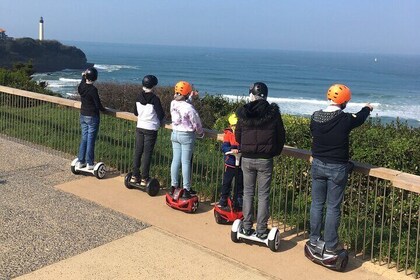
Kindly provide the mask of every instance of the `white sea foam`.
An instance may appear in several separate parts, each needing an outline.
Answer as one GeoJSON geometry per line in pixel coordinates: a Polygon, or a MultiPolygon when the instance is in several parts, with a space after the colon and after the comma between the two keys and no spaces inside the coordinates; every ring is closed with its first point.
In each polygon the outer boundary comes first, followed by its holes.
{"type": "Polygon", "coordinates": [[[77,85],[81,80],[82,79],[78,79],[64,78],[60,77],[59,80],[59,81],[72,83],[72,84],[76,83],[77,85]]]}
{"type": "MultiPolygon", "coordinates": [[[[277,103],[280,107],[282,113],[297,115],[310,116],[314,111],[322,109],[329,105],[327,100],[305,99],[281,98],[269,97],[267,101],[277,103]]],[[[419,119],[420,105],[394,105],[384,104],[376,102],[377,103],[370,103],[374,109],[370,116],[379,117],[386,117],[408,119],[420,121],[419,119]]],[[[346,112],[357,112],[367,103],[359,102],[350,102],[345,109],[346,112]]],[[[248,96],[222,95],[232,101],[238,101],[242,100],[249,101],[248,96]]]]}
{"type": "Polygon", "coordinates": [[[99,64],[95,64],[94,67],[100,70],[106,71],[107,72],[111,72],[118,71],[122,69],[139,69],[139,67],[138,66],[122,65],[117,65],[99,64]]]}

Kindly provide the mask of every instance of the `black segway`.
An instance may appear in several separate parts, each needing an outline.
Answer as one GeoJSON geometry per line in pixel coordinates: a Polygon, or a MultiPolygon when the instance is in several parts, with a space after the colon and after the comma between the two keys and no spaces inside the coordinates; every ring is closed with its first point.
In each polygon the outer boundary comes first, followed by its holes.
{"type": "Polygon", "coordinates": [[[325,250],[325,243],[322,239],[317,241],[316,245],[311,245],[310,241],[308,240],[305,245],[304,250],[305,256],[312,261],[316,263],[326,267],[340,272],[344,271],[348,263],[348,251],[344,249],[338,251],[334,253],[331,253],[325,250]]]}
{"type": "Polygon", "coordinates": [[[84,168],[79,168],[77,164],[78,160],[78,158],[77,158],[73,160],[71,164],[71,172],[76,175],[89,173],[94,175],[97,179],[101,179],[105,177],[106,173],[106,168],[104,163],[103,162],[99,162],[95,164],[93,169],[88,169],[87,166],[83,167],[84,168]]]}
{"type": "Polygon", "coordinates": [[[152,178],[148,180],[145,186],[143,186],[139,183],[135,183],[131,182],[132,174],[132,172],[130,172],[125,176],[124,180],[125,186],[129,189],[138,189],[146,192],[151,196],[156,196],[159,192],[160,188],[160,184],[158,180],[156,178],[152,178]]]}

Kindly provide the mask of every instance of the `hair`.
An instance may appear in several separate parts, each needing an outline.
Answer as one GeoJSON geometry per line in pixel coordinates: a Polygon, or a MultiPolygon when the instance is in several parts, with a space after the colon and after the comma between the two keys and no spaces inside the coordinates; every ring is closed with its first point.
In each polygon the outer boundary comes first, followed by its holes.
{"type": "Polygon", "coordinates": [[[258,100],[264,99],[265,100],[266,98],[256,95],[255,95],[251,93],[249,94],[250,98],[250,102],[252,102],[258,100]]]}
{"type": "Polygon", "coordinates": [[[189,95],[174,94],[176,95],[174,95],[174,100],[179,101],[183,101],[187,100],[189,95]]]}

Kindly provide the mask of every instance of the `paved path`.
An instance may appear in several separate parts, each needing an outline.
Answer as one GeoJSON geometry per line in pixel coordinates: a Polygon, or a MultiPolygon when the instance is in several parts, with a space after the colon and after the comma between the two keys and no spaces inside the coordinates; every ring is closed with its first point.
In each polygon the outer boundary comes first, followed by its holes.
{"type": "Polygon", "coordinates": [[[18,279],[204,279],[394,279],[411,279],[398,272],[352,258],[346,272],[338,273],[313,264],[303,256],[303,240],[294,236],[283,236],[279,252],[273,254],[267,247],[237,243],[230,242],[230,226],[216,225],[210,205],[201,204],[198,213],[188,214],[172,209],[165,205],[163,191],[156,197],[150,197],[144,192],[126,189],[123,185],[123,177],[117,176],[99,180],[93,177],[72,176],[68,168],[70,161],[0,138],[0,155],[3,159],[0,168],[0,279],[8,279],[21,275],[18,279]],[[23,159],[16,161],[17,155],[26,155],[23,159]],[[28,177],[21,177],[23,171],[28,172],[28,177]]]}

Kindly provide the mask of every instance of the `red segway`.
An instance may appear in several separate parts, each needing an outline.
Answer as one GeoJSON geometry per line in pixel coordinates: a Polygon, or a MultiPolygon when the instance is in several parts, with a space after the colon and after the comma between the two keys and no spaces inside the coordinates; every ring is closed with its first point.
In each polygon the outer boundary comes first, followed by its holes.
{"type": "Polygon", "coordinates": [[[191,213],[193,213],[197,211],[199,203],[197,195],[191,195],[191,198],[184,198],[182,197],[184,190],[183,188],[175,188],[172,194],[168,192],[166,194],[166,204],[172,208],[186,212],[191,213]]]}
{"type": "Polygon", "coordinates": [[[232,199],[229,195],[227,202],[227,206],[223,207],[217,204],[215,205],[214,210],[214,215],[216,223],[221,224],[229,224],[233,222],[238,219],[243,220],[242,205],[238,205],[236,200],[238,195],[238,181],[240,161],[241,153],[236,153],[236,154],[230,151],[224,154],[229,155],[235,155],[235,175],[234,194],[232,199]]]}

